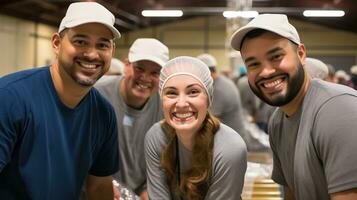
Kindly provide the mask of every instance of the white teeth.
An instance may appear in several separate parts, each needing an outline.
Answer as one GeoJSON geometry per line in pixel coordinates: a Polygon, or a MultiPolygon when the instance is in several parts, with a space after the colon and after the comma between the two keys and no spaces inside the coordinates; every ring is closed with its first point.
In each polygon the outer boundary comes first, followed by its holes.
{"type": "Polygon", "coordinates": [[[175,116],[178,118],[187,118],[192,116],[194,114],[192,113],[188,113],[180,114],[176,113],[175,116]]]}
{"type": "Polygon", "coordinates": [[[92,69],[96,68],[96,65],[95,64],[81,63],[81,66],[88,69],[92,69]]]}
{"type": "Polygon", "coordinates": [[[138,84],[138,87],[142,89],[146,89],[150,87],[147,85],[138,84]]]}
{"type": "Polygon", "coordinates": [[[274,87],[281,83],[282,81],[283,80],[279,79],[268,83],[264,83],[264,87],[269,88],[274,87]]]}

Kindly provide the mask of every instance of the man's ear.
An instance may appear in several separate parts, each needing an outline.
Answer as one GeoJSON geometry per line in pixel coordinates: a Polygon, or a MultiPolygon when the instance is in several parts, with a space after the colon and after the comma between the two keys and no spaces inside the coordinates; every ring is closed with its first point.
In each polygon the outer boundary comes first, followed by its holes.
{"type": "Polygon", "coordinates": [[[61,38],[59,34],[60,33],[54,33],[52,36],[51,40],[52,42],[52,48],[55,54],[58,55],[59,53],[59,51],[61,43],[61,38]]]}
{"type": "Polygon", "coordinates": [[[306,49],[304,45],[305,44],[300,44],[297,49],[297,53],[299,58],[302,65],[305,66],[306,53],[306,49]]]}

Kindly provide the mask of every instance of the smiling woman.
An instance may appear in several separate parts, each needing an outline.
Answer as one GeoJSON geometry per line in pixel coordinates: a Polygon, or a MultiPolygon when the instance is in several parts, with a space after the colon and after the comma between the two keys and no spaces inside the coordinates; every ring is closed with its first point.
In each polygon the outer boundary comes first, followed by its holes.
{"type": "Polygon", "coordinates": [[[146,135],[145,143],[148,183],[148,191],[150,199],[226,199],[231,200],[240,198],[242,190],[246,168],[246,146],[239,134],[232,129],[222,123],[208,111],[212,101],[213,83],[209,69],[205,64],[196,58],[183,56],[172,59],[162,68],[160,76],[160,85],[159,89],[164,113],[164,120],[153,125],[146,135]]]}

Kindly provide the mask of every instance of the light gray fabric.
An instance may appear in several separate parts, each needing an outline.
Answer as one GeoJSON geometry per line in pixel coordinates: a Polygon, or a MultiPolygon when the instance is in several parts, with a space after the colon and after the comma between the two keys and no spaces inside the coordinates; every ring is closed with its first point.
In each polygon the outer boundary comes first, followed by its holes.
{"type": "Polygon", "coordinates": [[[220,119],[220,121],[233,129],[241,135],[244,139],[246,134],[246,130],[244,126],[243,120],[245,120],[243,116],[243,110],[241,102],[241,98],[239,92],[235,86],[233,81],[222,75],[219,75],[217,79],[213,82],[213,101],[212,105],[211,110],[214,115],[220,119]]]}
{"type": "Polygon", "coordinates": [[[212,99],[213,84],[213,80],[210,74],[210,72],[206,64],[197,58],[186,56],[180,56],[170,60],[165,64],[161,70],[160,74],[159,93],[161,95],[166,84],[169,79],[177,75],[181,75],[183,74],[191,76],[201,83],[205,90],[209,98],[209,105],[211,105],[212,99]]]}
{"type": "Polygon", "coordinates": [[[357,136],[356,132],[357,128],[357,92],[350,88],[340,85],[328,83],[322,80],[314,79],[303,101],[301,116],[293,121],[299,124],[298,130],[293,128],[284,131],[284,114],[281,109],[276,110],[270,124],[269,128],[270,140],[274,155],[274,159],[273,180],[281,184],[286,185],[292,190],[297,200],[303,200],[307,199],[312,200],[329,199],[329,194],[344,191],[350,189],[357,188],[357,136]],[[290,162],[292,162],[288,157],[293,157],[293,166],[290,162]],[[294,137],[294,133],[297,135],[295,140],[288,137],[294,137]],[[284,143],[295,143],[290,145],[284,143]],[[290,167],[294,168],[292,173],[290,167]]]}
{"type": "Polygon", "coordinates": [[[243,108],[246,113],[251,116],[254,117],[257,110],[259,104],[259,100],[257,96],[256,97],[251,89],[250,89],[247,76],[242,76],[244,77],[241,77],[237,80],[236,85],[240,93],[240,94],[242,105],[243,108]]]}
{"type": "Polygon", "coordinates": [[[118,127],[118,131],[120,162],[119,164],[120,168],[118,173],[113,176],[123,184],[136,192],[141,190],[141,186],[146,183],[146,166],[144,152],[144,141],[146,133],[152,125],[163,117],[159,95],[159,94],[152,96],[141,110],[134,109],[126,105],[119,92],[119,83],[122,79],[122,76],[115,76],[111,77],[108,77],[104,80],[98,82],[95,86],[104,97],[111,103],[115,110],[118,127]]]}
{"type": "MultiPolygon", "coordinates": [[[[210,186],[205,200],[236,200],[240,198],[244,182],[244,177],[247,165],[247,152],[245,143],[239,135],[232,129],[221,123],[220,128],[216,134],[214,139],[212,171],[210,186]]],[[[160,156],[167,142],[167,138],[160,125],[160,123],[156,123],[147,133],[145,141],[145,149],[147,166],[148,182],[148,190],[150,199],[163,200],[178,199],[177,197],[171,198],[171,192],[167,186],[164,172],[160,165],[160,156]]],[[[189,150],[185,149],[183,145],[179,143],[180,169],[188,169],[190,164],[191,153],[189,150]]]]}

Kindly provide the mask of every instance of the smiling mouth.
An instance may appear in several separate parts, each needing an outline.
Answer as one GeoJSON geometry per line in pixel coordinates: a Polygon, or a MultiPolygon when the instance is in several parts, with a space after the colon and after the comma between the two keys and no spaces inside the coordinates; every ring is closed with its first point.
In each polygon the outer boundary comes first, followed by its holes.
{"type": "Polygon", "coordinates": [[[173,119],[173,120],[178,122],[183,123],[187,121],[193,120],[195,118],[196,114],[195,112],[189,111],[187,112],[183,112],[177,113],[179,112],[174,112],[172,113],[173,119]]]}
{"type": "Polygon", "coordinates": [[[94,71],[96,69],[102,66],[102,64],[97,62],[89,62],[81,61],[77,61],[77,65],[78,63],[80,67],[86,70],[94,71]]]}

